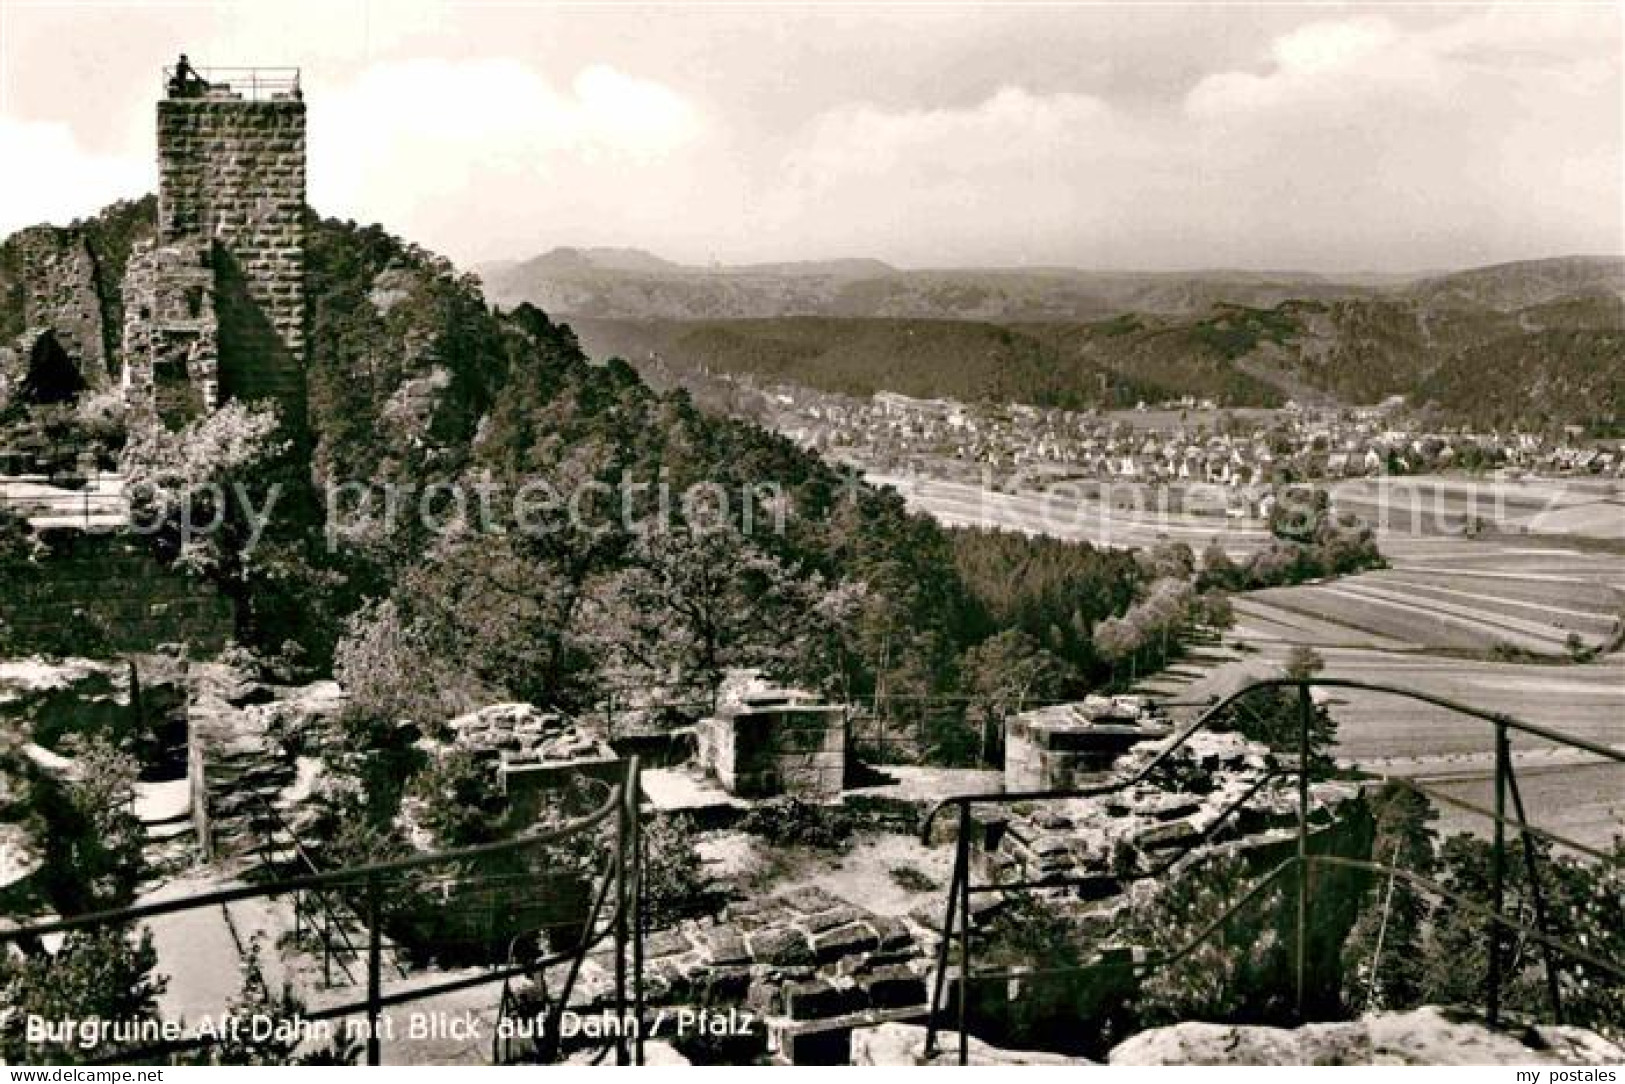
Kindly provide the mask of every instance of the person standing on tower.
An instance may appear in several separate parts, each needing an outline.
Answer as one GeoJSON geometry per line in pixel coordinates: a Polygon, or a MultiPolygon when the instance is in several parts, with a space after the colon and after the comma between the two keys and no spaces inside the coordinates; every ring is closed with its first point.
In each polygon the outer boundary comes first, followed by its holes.
{"type": "Polygon", "coordinates": [[[187,55],[182,52],[174,68],[167,88],[172,97],[190,97],[201,96],[209,87],[208,82],[200,76],[190,63],[187,55]]]}

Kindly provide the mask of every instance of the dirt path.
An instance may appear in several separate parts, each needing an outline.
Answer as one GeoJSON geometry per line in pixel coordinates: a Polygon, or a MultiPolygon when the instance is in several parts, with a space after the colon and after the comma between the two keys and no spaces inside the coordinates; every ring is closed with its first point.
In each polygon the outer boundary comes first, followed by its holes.
{"type": "MultiPolygon", "coordinates": [[[[157,956],[157,972],[168,977],[168,987],[158,1003],[162,1018],[195,1024],[202,1016],[217,1017],[240,991],[240,952],[223,907],[211,906],[160,916],[147,921],[157,956]]],[[[198,872],[181,876],[137,900],[137,904],[147,904],[224,887],[215,873],[198,872]]]]}

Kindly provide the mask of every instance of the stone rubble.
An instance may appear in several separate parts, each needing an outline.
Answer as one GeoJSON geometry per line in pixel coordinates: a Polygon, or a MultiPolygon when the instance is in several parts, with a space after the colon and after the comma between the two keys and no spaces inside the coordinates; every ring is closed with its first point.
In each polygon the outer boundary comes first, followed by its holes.
{"type": "Polygon", "coordinates": [[[489,705],[451,720],[447,723],[453,745],[480,754],[495,755],[506,761],[569,761],[613,758],[615,754],[608,745],[561,714],[544,711],[528,703],[510,702],[489,705]]]}
{"type": "MultiPolygon", "coordinates": [[[[1176,755],[1166,773],[1181,790],[1166,790],[1169,780],[1147,781],[1102,797],[1017,806],[1008,814],[988,819],[986,826],[992,845],[981,853],[984,874],[1001,881],[1097,878],[1098,886],[1084,885],[1084,894],[1108,892],[1121,880],[1159,867],[1206,834],[1208,842],[1219,843],[1296,825],[1297,810],[1296,786],[1289,773],[1262,787],[1239,812],[1226,817],[1226,811],[1279,765],[1266,747],[1229,733],[1204,732],[1194,735],[1176,755]]],[[[1345,783],[1316,783],[1311,792],[1314,825],[1324,826],[1340,818],[1347,803],[1359,800],[1358,789],[1345,783]]],[[[1112,775],[1120,779],[1136,774],[1173,739],[1139,746],[1118,761],[1112,775]]]]}

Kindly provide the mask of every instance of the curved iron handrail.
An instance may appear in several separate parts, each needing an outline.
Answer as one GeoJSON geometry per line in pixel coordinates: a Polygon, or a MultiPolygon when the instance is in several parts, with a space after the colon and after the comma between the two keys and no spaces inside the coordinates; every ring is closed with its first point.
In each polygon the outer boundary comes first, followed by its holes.
{"type": "Polygon", "coordinates": [[[1267,688],[1343,688],[1390,694],[1416,700],[1550,741],[1625,764],[1625,752],[1523,721],[1501,713],[1486,711],[1451,699],[1416,690],[1353,679],[1312,677],[1308,678],[1267,678],[1252,682],[1221,699],[1172,736],[1171,742],[1133,776],[1094,787],[1049,789],[1020,792],[991,792],[947,797],[934,804],[922,821],[921,838],[927,840],[934,821],[944,807],[963,804],[1008,804],[1017,802],[1098,797],[1119,792],[1145,780],[1197,733],[1206,729],[1216,716],[1251,693],[1267,688]]]}
{"type": "MultiPolygon", "coordinates": [[[[381,1009],[494,983],[568,963],[572,964],[571,982],[583,959],[612,935],[616,938],[617,1004],[624,1007],[626,996],[625,949],[633,949],[632,990],[641,1016],[642,1001],[641,914],[629,915],[640,910],[641,895],[629,889],[629,874],[641,885],[639,834],[636,825],[640,776],[637,757],[627,759],[624,777],[600,806],[573,822],[519,838],[346,869],[315,873],[267,883],[198,893],[158,902],[77,915],[46,923],[0,928],[0,943],[36,941],[45,935],[101,926],[120,926],[155,917],[250,899],[284,895],[291,892],[351,887],[364,887],[369,902],[368,995],[362,1000],[302,1012],[302,1021],[317,1022],[366,1014],[374,1023],[368,1043],[368,1064],[379,1064],[377,1017],[381,1009]],[[619,825],[615,848],[606,858],[593,905],[578,943],[535,960],[489,969],[480,974],[383,994],[378,970],[381,953],[380,895],[384,878],[433,866],[532,850],[587,832],[614,818],[619,825]],[[603,926],[597,924],[614,882],[617,896],[603,926]],[[627,923],[629,916],[638,919],[632,928],[627,923]]],[[[113,1063],[160,1057],[206,1048],[219,1040],[210,1036],[192,1036],[120,1051],[103,1060],[113,1063]]],[[[625,1037],[616,1036],[617,1061],[625,1062],[625,1037]]],[[[634,1043],[634,1060],[642,1064],[642,1042],[634,1043]]],[[[568,984],[560,1002],[561,1010],[568,997],[568,984]]]]}
{"type": "Polygon", "coordinates": [[[95,926],[125,924],[144,919],[198,908],[295,891],[366,885],[367,880],[453,862],[494,856],[536,848],[557,841],[602,823],[618,810],[619,787],[603,805],[577,822],[555,829],[519,838],[350,868],[296,876],[264,885],[247,885],[96,912],[89,912],[45,923],[24,926],[0,928],[0,944],[95,926]]]}

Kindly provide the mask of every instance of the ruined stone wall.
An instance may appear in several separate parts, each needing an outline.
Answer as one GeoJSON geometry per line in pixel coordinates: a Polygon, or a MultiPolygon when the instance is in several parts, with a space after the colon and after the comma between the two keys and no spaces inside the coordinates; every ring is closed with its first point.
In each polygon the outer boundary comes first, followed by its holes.
{"type": "Polygon", "coordinates": [[[158,119],[160,245],[201,239],[213,245],[222,396],[277,401],[290,421],[302,421],[305,342],[304,250],[305,242],[306,115],[304,102],[291,98],[249,102],[221,93],[201,98],[172,98],[159,102],[158,119]]]}
{"type": "Polygon", "coordinates": [[[145,243],[131,255],[124,279],[125,317],[122,346],[124,360],[123,387],[126,402],[139,411],[154,413],[172,427],[216,408],[219,399],[218,340],[214,277],[208,245],[196,238],[168,244],[145,243]]]}
{"type": "MultiPolygon", "coordinates": [[[[72,359],[86,383],[93,387],[105,387],[110,380],[97,265],[84,237],[77,229],[37,226],[19,232],[15,239],[23,264],[25,337],[31,339],[49,329],[72,359]]],[[[24,359],[30,343],[24,343],[24,359]]]]}
{"type": "MultiPolygon", "coordinates": [[[[1090,798],[1046,801],[1006,810],[991,807],[974,821],[972,868],[976,882],[1011,883],[1067,882],[1066,893],[1042,897],[1091,941],[1121,948],[1125,913],[1148,906],[1187,875],[1199,877],[1222,858],[1241,862],[1250,878],[1261,878],[1297,853],[1298,785],[1267,747],[1231,733],[1197,732],[1159,770],[1159,777],[1090,798]]],[[[1316,1015],[1336,1010],[1341,978],[1340,951],[1368,882],[1363,872],[1322,865],[1310,871],[1306,1001],[1316,1015]]],[[[1308,851],[1362,860],[1371,858],[1373,821],[1359,784],[1334,780],[1311,783],[1308,851]]],[[[1231,924],[1283,945],[1295,944],[1295,875],[1231,924]]],[[[1281,952],[1245,969],[1233,993],[1238,1002],[1295,987],[1291,952],[1281,952]]],[[[1023,1028],[1020,999],[990,987],[977,1011],[1014,1029],[1023,1028]]],[[[1104,976],[1082,988],[1089,994],[1122,1003],[1133,1000],[1126,975],[1104,976]]],[[[1166,746],[1161,742],[1139,745],[1117,763],[1116,776],[1130,779],[1166,746]]],[[[1087,1047],[1105,1035],[1083,1032],[1084,1013],[1072,1031],[1087,1047]]],[[[1031,1045],[1018,1034],[1017,1045],[1031,1045]]]]}
{"type": "MultiPolygon", "coordinates": [[[[930,935],[911,920],[857,906],[815,885],[732,902],[721,916],[687,920],[649,933],[644,940],[645,990],[649,1005],[682,1011],[702,1008],[721,1015],[744,1008],[752,1013],[751,1026],[734,1031],[726,1045],[732,1063],[747,1064],[761,1058],[796,1064],[847,1064],[853,1031],[888,1019],[920,1019],[927,1009],[930,935]]],[[[610,1006],[614,988],[612,963],[604,954],[588,958],[577,983],[576,1003],[583,1019],[610,1006]]],[[[530,978],[516,980],[518,990],[530,992],[530,978]]]]}

